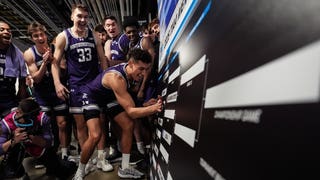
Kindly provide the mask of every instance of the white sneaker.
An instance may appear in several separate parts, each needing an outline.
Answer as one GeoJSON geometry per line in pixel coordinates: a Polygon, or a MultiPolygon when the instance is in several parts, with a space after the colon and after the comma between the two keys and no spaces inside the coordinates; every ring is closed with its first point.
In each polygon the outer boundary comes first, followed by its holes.
{"type": "Polygon", "coordinates": [[[98,169],[102,169],[102,171],[107,172],[111,171],[113,170],[113,166],[106,160],[104,158],[102,159],[97,159],[97,163],[96,165],[98,169]]]}
{"type": "Polygon", "coordinates": [[[144,175],[144,174],[136,169],[135,169],[131,167],[124,169],[123,169],[119,166],[118,172],[118,176],[121,178],[128,178],[139,179],[143,177],[144,175]]]}
{"type": "Polygon", "coordinates": [[[88,174],[96,169],[95,165],[91,162],[91,158],[86,165],[85,170],[85,175],[89,175],[88,174]]]}
{"type": "Polygon", "coordinates": [[[98,164],[97,163],[97,157],[96,157],[92,159],[91,158],[91,163],[94,165],[98,164]]]}
{"type": "Polygon", "coordinates": [[[73,180],[83,180],[84,175],[79,171],[78,170],[72,179],[73,180]]]}

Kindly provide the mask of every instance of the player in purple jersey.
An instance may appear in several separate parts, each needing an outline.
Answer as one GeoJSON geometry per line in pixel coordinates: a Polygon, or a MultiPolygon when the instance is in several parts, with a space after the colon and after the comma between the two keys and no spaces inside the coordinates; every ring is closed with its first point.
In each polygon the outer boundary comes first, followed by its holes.
{"type": "MultiPolygon", "coordinates": [[[[139,26],[140,28],[138,21],[133,17],[128,17],[124,20],[123,25],[123,26],[125,33],[129,39],[130,40],[129,47],[130,51],[132,49],[140,49],[148,51],[149,53],[152,57],[152,63],[151,68],[153,65],[153,63],[155,54],[153,46],[150,38],[146,37],[140,37],[139,34],[139,26]]],[[[144,98],[144,91],[146,83],[147,80],[150,73],[150,71],[149,71],[144,78],[142,83],[141,84],[141,85],[137,94],[137,98],[142,99],[144,98]]]]}
{"type": "Polygon", "coordinates": [[[25,64],[22,53],[16,46],[12,44],[11,39],[12,41],[12,36],[10,27],[5,21],[0,21],[0,117],[3,116],[11,111],[11,109],[17,107],[19,100],[28,96],[26,89],[25,79],[27,75],[27,72],[25,64]],[[18,77],[19,79],[18,93],[16,93],[15,82],[18,77]]]}
{"type": "MultiPolygon", "coordinates": [[[[152,57],[152,63],[151,68],[153,65],[153,63],[155,54],[153,46],[150,38],[148,37],[141,37],[139,36],[139,32],[140,26],[136,18],[132,17],[126,17],[123,23],[123,26],[125,33],[128,37],[130,41],[129,45],[129,49],[140,49],[148,51],[149,53],[152,57]]],[[[144,131],[141,129],[143,128],[142,123],[143,119],[137,119],[134,129],[134,135],[136,140],[137,148],[141,154],[145,154],[144,147],[144,143],[141,136],[141,133],[149,131],[145,129],[144,131]]],[[[151,67],[144,77],[141,83],[140,81],[135,89],[137,93],[136,97],[139,104],[140,106],[144,100],[144,93],[146,88],[144,88],[148,85],[147,81],[149,80],[149,76],[151,67]]]]}
{"type": "Polygon", "coordinates": [[[127,36],[125,34],[121,33],[119,25],[116,18],[113,16],[106,16],[104,19],[104,27],[106,30],[110,39],[105,44],[104,48],[105,52],[105,56],[106,56],[111,67],[112,66],[121,63],[126,62],[126,57],[128,50],[129,44],[129,40],[127,36]]]}
{"type": "MultiPolygon", "coordinates": [[[[130,41],[126,35],[121,32],[121,30],[120,25],[115,17],[111,15],[104,17],[104,27],[106,30],[110,38],[106,43],[104,47],[105,49],[105,54],[108,59],[110,66],[112,66],[120,63],[127,62],[127,60],[126,56],[129,49],[129,45],[130,41]]],[[[120,154],[115,146],[111,145],[109,149],[109,154],[108,158],[111,162],[115,159],[119,159],[116,156],[120,154]]],[[[113,138],[112,136],[113,134],[111,129],[111,131],[111,138],[113,138]]]]}
{"type": "MultiPolygon", "coordinates": [[[[69,113],[72,113],[76,122],[78,139],[81,147],[81,154],[79,166],[74,178],[77,179],[82,179],[85,174],[85,169],[86,165],[90,166],[89,160],[94,151],[95,148],[101,138],[101,129],[99,121],[85,121],[83,115],[82,110],[81,93],[79,87],[89,82],[94,79],[101,69],[106,69],[107,65],[100,39],[94,36],[94,33],[88,27],[88,22],[89,16],[87,7],[81,4],[77,4],[72,6],[71,20],[73,21],[73,26],[58,34],[56,41],[56,48],[54,54],[54,59],[52,63],[52,73],[54,80],[55,89],[58,97],[64,100],[69,99],[70,105],[69,113]],[[59,73],[59,67],[60,61],[63,55],[65,55],[67,65],[68,85],[69,85],[68,89],[60,82],[59,73]]],[[[106,170],[111,170],[113,169],[111,165],[104,161],[104,158],[99,158],[104,151],[98,151],[98,159],[107,166],[106,170]]]]}
{"type": "Polygon", "coordinates": [[[140,49],[134,49],[128,53],[128,63],[123,63],[109,68],[105,71],[99,74],[96,79],[82,87],[83,94],[82,99],[84,103],[84,112],[86,120],[90,121],[99,119],[99,107],[107,105],[110,109],[108,115],[112,117],[115,122],[121,127],[121,138],[122,160],[121,167],[119,167],[118,174],[121,178],[142,178],[144,174],[129,166],[131,146],[132,146],[133,131],[134,123],[137,118],[143,117],[162,111],[162,101],[160,97],[158,100],[154,99],[149,100],[150,106],[144,107],[136,107],[136,106],[131,94],[131,83],[135,81],[140,81],[147,72],[151,65],[151,57],[149,53],[140,49]]]}
{"type": "Polygon", "coordinates": [[[46,33],[46,28],[41,24],[37,22],[32,22],[28,27],[28,33],[35,44],[24,52],[24,58],[28,67],[31,76],[33,80],[34,90],[34,95],[43,112],[52,112],[52,118],[55,116],[57,125],[59,130],[57,134],[59,138],[58,142],[60,141],[62,156],[62,160],[67,156],[68,136],[66,127],[67,123],[66,120],[66,116],[68,112],[67,106],[65,102],[57,97],[54,86],[51,71],[51,63],[53,58],[52,51],[48,43],[48,39],[46,33]]]}

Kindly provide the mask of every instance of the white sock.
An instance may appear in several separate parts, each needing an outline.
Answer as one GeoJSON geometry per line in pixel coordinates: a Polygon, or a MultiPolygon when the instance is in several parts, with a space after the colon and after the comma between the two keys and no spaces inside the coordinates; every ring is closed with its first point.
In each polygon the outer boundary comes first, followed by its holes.
{"type": "Polygon", "coordinates": [[[145,154],[144,148],[144,144],[141,140],[140,142],[135,143],[137,144],[137,148],[138,150],[141,154],[145,154]]]}
{"type": "Polygon", "coordinates": [[[67,148],[61,148],[61,150],[62,160],[66,155],[67,157],[67,148]]]}
{"type": "Polygon", "coordinates": [[[122,169],[125,169],[129,167],[130,155],[131,154],[124,154],[123,152],[122,157],[122,165],[121,163],[122,169]]]}
{"type": "Polygon", "coordinates": [[[98,157],[97,155],[98,159],[103,159],[104,157],[103,158],[104,154],[104,150],[97,150],[97,153],[98,157]]]}
{"type": "Polygon", "coordinates": [[[81,173],[83,177],[85,174],[85,170],[86,164],[84,164],[80,162],[79,161],[79,165],[76,173],[81,173]]]}

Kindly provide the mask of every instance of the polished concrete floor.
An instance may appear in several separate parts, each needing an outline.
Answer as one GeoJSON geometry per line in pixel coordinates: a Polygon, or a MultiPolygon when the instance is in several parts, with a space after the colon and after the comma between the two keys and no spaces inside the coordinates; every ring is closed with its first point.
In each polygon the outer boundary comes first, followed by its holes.
{"type": "MultiPolygon", "coordinates": [[[[46,169],[45,168],[39,169],[34,168],[35,163],[35,159],[31,157],[29,157],[24,159],[23,164],[31,180],[55,180],[55,178],[53,177],[47,176],[45,173],[46,169]]],[[[118,169],[120,162],[112,164],[114,168],[114,170],[110,172],[104,172],[100,170],[96,170],[90,173],[86,176],[85,176],[84,180],[116,180],[120,179],[118,175],[117,176],[118,169]]],[[[148,167],[145,166],[140,163],[135,167],[146,174],[145,175],[145,180],[149,178],[147,178],[148,173],[147,172],[148,167]]],[[[73,176],[69,176],[68,180],[71,180],[73,176]]]]}
{"type": "MultiPolygon", "coordinates": [[[[28,158],[26,158],[23,163],[26,170],[31,180],[55,180],[55,178],[51,176],[52,177],[45,175],[46,168],[39,169],[36,169],[34,168],[35,162],[34,158],[30,157],[28,158]]],[[[111,172],[103,172],[100,170],[96,170],[87,175],[84,179],[87,180],[107,180],[105,179],[111,180],[115,180],[120,179],[117,174],[119,163],[115,164],[114,165],[114,170],[111,172]]],[[[67,179],[72,179],[72,176],[71,176],[67,179]]]]}

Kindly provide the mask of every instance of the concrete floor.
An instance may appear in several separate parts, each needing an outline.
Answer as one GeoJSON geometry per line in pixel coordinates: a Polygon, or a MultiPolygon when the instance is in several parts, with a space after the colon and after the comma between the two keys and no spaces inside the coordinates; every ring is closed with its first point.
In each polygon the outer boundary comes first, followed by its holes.
{"type": "MultiPolygon", "coordinates": [[[[45,175],[46,170],[45,168],[39,169],[35,169],[34,167],[35,163],[35,159],[31,157],[29,157],[24,159],[23,164],[31,180],[56,180],[54,179],[56,178],[45,175]]],[[[110,172],[104,172],[100,170],[96,170],[87,175],[84,179],[87,180],[107,180],[105,179],[112,180],[116,180],[120,179],[118,175],[117,174],[118,168],[120,164],[120,162],[118,163],[113,164],[114,170],[110,172]]],[[[148,179],[146,176],[148,175],[146,168],[142,169],[140,165],[139,164],[136,168],[145,173],[145,176],[144,180],[148,179]]],[[[71,176],[67,179],[70,180],[71,180],[73,176],[71,176]]]]}
{"type": "MultiPolygon", "coordinates": [[[[55,180],[56,178],[48,176],[45,174],[46,170],[45,168],[39,169],[34,168],[35,163],[35,159],[33,157],[29,157],[24,159],[23,164],[31,180],[55,180]]],[[[118,168],[121,162],[118,162],[113,164],[114,170],[110,172],[104,172],[100,170],[96,170],[90,173],[86,176],[85,176],[84,180],[107,180],[105,179],[112,180],[116,180],[120,179],[118,175],[117,176],[118,168]]],[[[145,173],[145,178],[143,178],[144,180],[148,179],[148,166],[146,166],[146,163],[140,163],[134,167],[141,171],[145,173]]],[[[73,175],[72,177],[71,175],[68,179],[68,180],[72,180],[73,175]]]]}
{"type": "MultiPolygon", "coordinates": [[[[36,169],[34,168],[35,162],[34,158],[30,157],[27,157],[23,162],[23,164],[31,180],[56,180],[54,179],[56,178],[45,175],[46,168],[39,169],[36,169]]],[[[87,175],[84,179],[87,180],[107,180],[105,179],[112,180],[116,180],[120,179],[117,174],[119,163],[115,163],[117,164],[113,164],[114,168],[115,169],[111,172],[103,172],[100,170],[96,170],[87,175]]],[[[72,179],[72,176],[71,176],[67,179],[70,180],[72,179]]]]}

